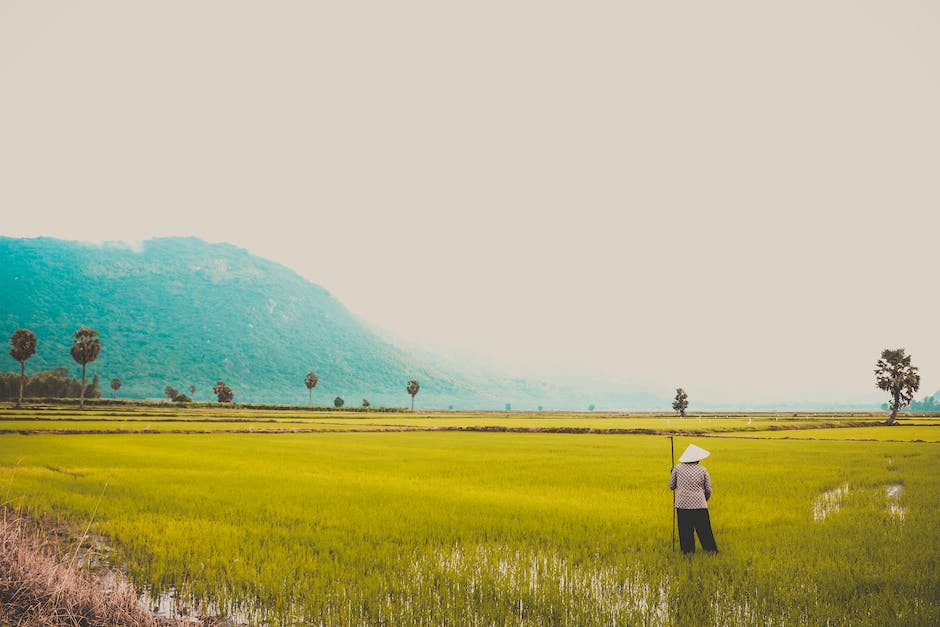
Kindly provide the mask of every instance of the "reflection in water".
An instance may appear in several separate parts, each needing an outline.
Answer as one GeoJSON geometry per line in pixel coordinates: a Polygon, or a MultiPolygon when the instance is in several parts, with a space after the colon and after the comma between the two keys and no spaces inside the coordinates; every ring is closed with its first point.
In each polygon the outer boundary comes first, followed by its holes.
{"type": "Polygon", "coordinates": [[[813,517],[814,521],[824,520],[832,513],[838,511],[842,508],[843,500],[849,489],[847,482],[841,486],[825,492],[815,498],[813,502],[813,517]]]}
{"type": "Polygon", "coordinates": [[[900,503],[900,497],[904,490],[904,486],[900,484],[894,483],[886,486],[887,508],[889,513],[893,516],[903,521],[905,514],[905,509],[900,503]]]}

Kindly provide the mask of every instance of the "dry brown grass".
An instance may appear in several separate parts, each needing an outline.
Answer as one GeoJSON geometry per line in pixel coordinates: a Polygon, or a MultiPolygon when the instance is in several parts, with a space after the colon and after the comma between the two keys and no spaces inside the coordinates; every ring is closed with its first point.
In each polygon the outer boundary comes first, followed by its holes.
{"type": "Polygon", "coordinates": [[[48,530],[7,509],[3,509],[0,521],[0,625],[24,627],[41,626],[157,626],[180,625],[184,623],[158,618],[139,605],[135,588],[118,574],[107,589],[90,573],[73,565],[73,559],[60,557],[60,545],[49,540],[48,530]]]}

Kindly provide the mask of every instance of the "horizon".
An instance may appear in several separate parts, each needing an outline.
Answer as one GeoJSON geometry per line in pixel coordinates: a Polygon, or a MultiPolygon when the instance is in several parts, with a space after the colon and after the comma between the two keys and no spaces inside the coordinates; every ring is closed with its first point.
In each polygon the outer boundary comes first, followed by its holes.
{"type": "Polygon", "coordinates": [[[693,402],[882,404],[872,373],[882,349],[904,347],[921,371],[919,399],[940,390],[934,254],[939,228],[940,117],[940,6],[902,3],[881,7],[800,2],[762,8],[741,2],[667,7],[639,5],[434,7],[415,3],[354,8],[220,3],[131,6],[109,2],[51,7],[15,2],[0,6],[0,78],[8,88],[0,123],[0,203],[9,208],[2,234],[94,242],[138,242],[164,235],[229,243],[281,264],[328,290],[359,318],[407,343],[482,359],[515,373],[580,373],[601,380],[687,391],[693,402]]]}
{"type": "MultiPolygon", "coordinates": [[[[510,379],[520,377],[566,387],[572,395],[558,407],[551,405],[547,411],[585,411],[587,405],[578,409],[576,397],[596,408],[600,413],[613,411],[667,412],[672,400],[671,395],[675,389],[657,389],[642,381],[625,381],[617,382],[596,373],[586,372],[564,372],[564,376],[550,369],[518,371],[508,370],[506,366],[474,351],[450,352],[427,343],[400,337],[376,327],[350,311],[354,317],[360,319],[382,339],[417,356],[419,360],[438,365],[453,372],[469,372],[477,369],[510,379]],[[626,405],[614,400],[628,390],[651,397],[647,400],[626,405]],[[651,405],[652,397],[658,397],[658,401],[651,405]]],[[[712,399],[692,398],[690,411],[708,413],[734,411],[767,412],[780,411],[821,412],[836,411],[873,411],[885,405],[885,392],[880,392],[883,402],[869,401],[823,399],[818,401],[794,398],[781,400],[757,401],[737,398],[733,395],[712,399]]],[[[112,241],[96,242],[69,240],[42,236],[36,239],[46,239],[90,248],[115,247],[136,255],[143,253],[148,243],[158,239],[190,239],[208,247],[221,246],[230,247],[258,260],[271,261],[254,255],[245,249],[226,242],[210,242],[189,236],[181,237],[153,238],[139,242],[112,241]]],[[[534,403],[512,403],[515,410],[534,411],[534,403]]],[[[492,401],[478,400],[484,405],[463,408],[491,411],[499,411],[490,407],[492,401]]],[[[922,387],[914,401],[933,395],[922,387]]],[[[301,280],[310,283],[308,279],[300,276],[301,280]]],[[[161,396],[155,391],[154,399],[161,396]]],[[[286,266],[272,262],[294,272],[286,266]]]]}

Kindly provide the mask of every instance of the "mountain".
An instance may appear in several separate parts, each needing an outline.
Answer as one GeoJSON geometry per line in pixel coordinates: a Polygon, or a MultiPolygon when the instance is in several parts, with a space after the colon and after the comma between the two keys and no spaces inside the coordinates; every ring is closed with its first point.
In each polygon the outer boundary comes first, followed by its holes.
{"type": "MultiPolygon", "coordinates": [[[[234,390],[236,402],[306,403],[305,374],[312,369],[320,378],[313,394],[315,404],[330,404],[339,395],[350,405],[360,405],[364,397],[374,406],[409,406],[406,381],[417,378],[421,385],[415,406],[502,409],[507,402],[515,408],[533,407],[585,409],[595,399],[542,382],[511,378],[404,350],[377,334],[325,290],[285,267],[228,244],[211,244],[195,238],[158,238],[136,246],[119,243],[91,244],[45,238],[23,239],[0,237],[0,330],[7,339],[17,327],[28,328],[37,335],[38,351],[26,364],[30,373],[66,365],[75,374],[79,369],[69,354],[73,334],[81,325],[99,330],[103,351],[87,370],[100,376],[103,394],[109,394],[108,381],[117,376],[122,382],[120,396],[127,398],[160,398],[167,384],[186,393],[195,384],[194,400],[213,400],[212,386],[222,379],[234,390]]],[[[18,364],[7,356],[8,370],[18,372],[18,364]]]]}

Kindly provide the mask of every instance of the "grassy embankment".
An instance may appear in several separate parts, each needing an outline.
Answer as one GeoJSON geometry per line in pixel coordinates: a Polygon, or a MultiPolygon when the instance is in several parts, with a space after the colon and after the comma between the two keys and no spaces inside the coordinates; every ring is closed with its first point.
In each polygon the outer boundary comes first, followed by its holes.
{"type": "Polygon", "coordinates": [[[133,625],[137,627],[180,627],[180,621],[157,617],[141,605],[135,587],[124,578],[108,570],[107,584],[86,566],[96,555],[94,546],[84,543],[85,538],[75,530],[66,531],[61,527],[54,528],[35,520],[16,515],[5,507],[0,515],[0,625],[24,627],[47,627],[51,625],[64,625],[90,627],[96,626],[133,625]]]}
{"type": "Polygon", "coordinates": [[[611,624],[821,624],[937,624],[940,577],[937,522],[940,497],[936,418],[915,427],[876,427],[881,416],[753,416],[685,418],[540,414],[330,415],[175,410],[157,415],[140,415],[148,410],[58,416],[61,420],[35,420],[50,414],[27,411],[0,415],[0,483],[13,506],[77,523],[94,518],[93,531],[108,540],[112,559],[155,598],[169,593],[210,613],[225,611],[246,621],[324,621],[329,624],[611,624]],[[714,452],[706,463],[716,484],[711,510],[721,554],[681,560],[672,550],[668,438],[649,434],[537,433],[538,429],[643,430],[703,434],[676,437],[676,454],[693,440],[714,452]],[[15,432],[57,424],[60,430],[133,429],[143,422],[176,428],[222,426],[238,433],[93,434],[70,437],[15,432]],[[528,428],[532,434],[410,430],[440,428],[528,428]],[[269,424],[288,429],[324,429],[309,433],[240,433],[269,424]],[[813,441],[775,440],[780,435],[811,434],[813,441]],[[855,441],[859,434],[867,439],[926,440],[931,442],[855,441]],[[822,430],[824,424],[869,424],[822,430]],[[372,428],[398,428],[401,432],[371,432],[372,428]],[[766,439],[704,436],[772,436],[766,439]]]}

